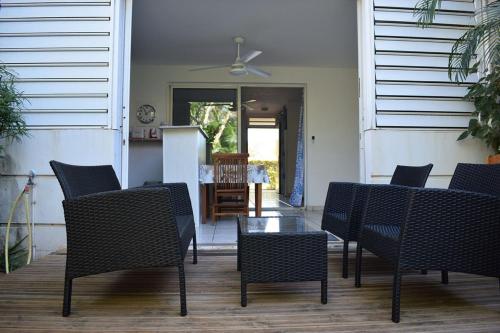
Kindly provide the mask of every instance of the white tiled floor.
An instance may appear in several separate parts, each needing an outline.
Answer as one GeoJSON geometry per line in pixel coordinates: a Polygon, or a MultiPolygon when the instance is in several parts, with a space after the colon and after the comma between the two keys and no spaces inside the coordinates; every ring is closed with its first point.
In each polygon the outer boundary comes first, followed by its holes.
{"type": "MultiPolygon", "coordinates": [[[[237,234],[236,217],[232,218],[225,218],[218,221],[216,225],[212,224],[211,220],[208,220],[206,224],[201,224],[198,229],[198,243],[201,245],[221,245],[230,244],[232,245],[236,243],[237,234]]],[[[262,216],[304,216],[307,223],[313,226],[319,230],[321,229],[321,212],[317,211],[306,211],[299,209],[286,209],[288,210],[267,211],[263,211],[262,216]]],[[[329,240],[335,240],[332,235],[329,240]]],[[[254,216],[254,212],[251,212],[250,216],[254,216]]]]}

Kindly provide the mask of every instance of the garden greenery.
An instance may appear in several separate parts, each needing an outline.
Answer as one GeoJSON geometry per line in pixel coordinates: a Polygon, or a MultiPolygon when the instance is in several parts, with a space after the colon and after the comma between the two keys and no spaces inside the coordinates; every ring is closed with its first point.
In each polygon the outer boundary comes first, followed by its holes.
{"type": "Polygon", "coordinates": [[[0,152],[4,149],[3,145],[12,141],[13,140],[20,140],[22,136],[26,136],[28,134],[25,121],[22,116],[21,111],[24,100],[22,93],[17,90],[15,86],[15,82],[16,78],[14,74],[8,70],[5,66],[0,64],[0,152]]]}

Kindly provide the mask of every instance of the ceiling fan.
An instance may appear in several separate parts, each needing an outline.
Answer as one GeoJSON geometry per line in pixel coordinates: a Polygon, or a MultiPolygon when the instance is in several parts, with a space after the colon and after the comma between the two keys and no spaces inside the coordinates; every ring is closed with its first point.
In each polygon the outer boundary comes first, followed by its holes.
{"type": "Polygon", "coordinates": [[[233,40],[237,47],[237,53],[236,58],[233,64],[227,65],[222,65],[206,67],[192,69],[189,71],[200,71],[221,68],[229,68],[229,72],[231,75],[238,76],[252,74],[263,77],[270,77],[271,74],[256,67],[248,64],[251,60],[262,54],[262,51],[253,50],[249,52],[243,56],[240,56],[240,47],[246,40],[242,37],[235,37],[233,40]]]}
{"type": "Polygon", "coordinates": [[[241,103],[241,106],[245,108],[248,111],[253,111],[255,110],[252,106],[251,108],[251,104],[256,102],[258,101],[254,99],[250,99],[250,100],[245,101],[241,103]]]}

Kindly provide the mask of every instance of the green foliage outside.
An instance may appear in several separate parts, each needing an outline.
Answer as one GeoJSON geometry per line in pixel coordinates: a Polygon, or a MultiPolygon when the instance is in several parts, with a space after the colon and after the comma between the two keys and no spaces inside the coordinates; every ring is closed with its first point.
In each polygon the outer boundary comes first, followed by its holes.
{"type": "Polygon", "coordinates": [[[279,168],[278,161],[251,160],[253,161],[249,161],[249,164],[260,165],[264,165],[268,174],[270,179],[270,183],[269,184],[265,184],[265,189],[277,190],[279,187],[279,168]]]}
{"type": "Polygon", "coordinates": [[[231,104],[210,103],[202,102],[190,102],[190,111],[191,125],[197,125],[202,127],[208,137],[208,142],[212,147],[212,153],[236,153],[238,148],[237,141],[237,112],[233,111],[231,104]]]}
{"type": "Polygon", "coordinates": [[[4,148],[4,144],[14,140],[20,140],[22,136],[26,136],[28,134],[25,122],[22,116],[21,111],[23,105],[24,99],[21,92],[18,91],[15,86],[15,75],[7,69],[4,65],[0,65],[0,153],[4,148]]]}
{"type": "MultiPolygon", "coordinates": [[[[480,139],[496,153],[500,153],[500,16],[500,0],[490,2],[476,12],[477,21],[475,25],[466,31],[454,44],[449,55],[448,72],[450,80],[460,82],[466,79],[471,73],[479,73],[480,80],[468,87],[468,93],[464,98],[474,103],[475,109],[467,129],[459,136],[458,140],[462,140],[470,136],[480,139]],[[482,67],[482,73],[477,71],[482,67]]],[[[415,13],[418,17],[418,24],[425,28],[434,22],[437,11],[441,8],[442,0],[420,0],[415,7],[415,13]]]]}

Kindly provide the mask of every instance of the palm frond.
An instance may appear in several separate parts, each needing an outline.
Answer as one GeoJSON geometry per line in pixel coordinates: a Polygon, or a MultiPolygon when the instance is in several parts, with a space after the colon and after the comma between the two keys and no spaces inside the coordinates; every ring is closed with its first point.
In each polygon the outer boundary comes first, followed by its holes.
{"type": "Polygon", "coordinates": [[[499,57],[500,31],[500,1],[495,1],[482,9],[478,12],[479,22],[456,41],[453,46],[449,58],[449,78],[458,81],[464,80],[472,71],[471,65],[474,61],[477,53],[481,49],[481,55],[483,63],[489,64],[499,57]]]}
{"type": "Polygon", "coordinates": [[[416,5],[414,9],[414,16],[418,16],[417,25],[422,27],[426,27],[432,24],[434,20],[436,15],[436,11],[441,8],[442,0],[420,0],[416,5]]]}

